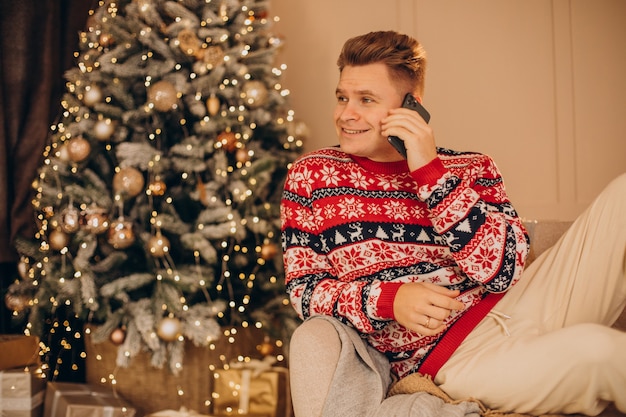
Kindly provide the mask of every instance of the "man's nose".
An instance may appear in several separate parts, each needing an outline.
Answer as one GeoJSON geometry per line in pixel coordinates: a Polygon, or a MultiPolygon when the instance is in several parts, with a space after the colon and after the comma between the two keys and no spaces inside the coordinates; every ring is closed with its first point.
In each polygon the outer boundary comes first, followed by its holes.
{"type": "Polygon", "coordinates": [[[351,120],[358,119],[359,115],[359,113],[356,105],[350,102],[349,102],[347,103],[346,103],[341,112],[341,119],[344,120],[351,120]]]}

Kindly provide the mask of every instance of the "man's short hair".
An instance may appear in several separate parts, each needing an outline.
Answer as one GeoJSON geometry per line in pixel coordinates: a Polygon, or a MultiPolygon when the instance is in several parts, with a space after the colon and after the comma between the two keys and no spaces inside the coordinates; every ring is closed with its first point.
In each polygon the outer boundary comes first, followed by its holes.
{"type": "Polygon", "coordinates": [[[392,80],[399,80],[400,92],[414,92],[423,95],[426,64],[426,54],[421,44],[415,39],[407,35],[392,31],[376,31],[348,39],[344,45],[337,61],[340,72],[347,66],[359,66],[377,63],[382,63],[388,67],[392,80]]]}

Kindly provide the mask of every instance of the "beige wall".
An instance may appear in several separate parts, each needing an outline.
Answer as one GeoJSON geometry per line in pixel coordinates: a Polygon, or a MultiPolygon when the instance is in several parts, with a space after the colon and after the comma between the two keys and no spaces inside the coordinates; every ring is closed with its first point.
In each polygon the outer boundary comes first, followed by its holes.
{"type": "Polygon", "coordinates": [[[374,30],[394,29],[414,35],[424,44],[430,59],[424,103],[433,116],[431,121],[439,145],[459,150],[473,150],[490,154],[497,162],[504,176],[510,197],[522,216],[531,219],[573,219],[611,179],[626,169],[626,0],[471,0],[398,0],[385,2],[368,0],[271,0],[273,14],[281,18],[275,29],[287,39],[280,61],[289,65],[283,82],[291,91],[291,102],[298,118],[308,125],[312,133],[306,145],[308,150],[336,143],[331,117],[338,73],[335,64],[341,46],[348,37],[374,30]]]}

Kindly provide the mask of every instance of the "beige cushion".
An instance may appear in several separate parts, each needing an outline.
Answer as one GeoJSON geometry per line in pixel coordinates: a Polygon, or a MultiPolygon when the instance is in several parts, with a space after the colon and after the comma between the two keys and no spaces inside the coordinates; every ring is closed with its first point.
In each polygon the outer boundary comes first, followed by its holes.
{"type": "Polygon", "coordinates": [[[547,249],[556,243],[557,241],[570,226],[573,222],[569,221],[543,220],[541,221],[525,220],[524,224],[529,234],[531,242],[531,246],[529,256],[527,260],[527,264],[530,264],[533,260],[547,249]]]}

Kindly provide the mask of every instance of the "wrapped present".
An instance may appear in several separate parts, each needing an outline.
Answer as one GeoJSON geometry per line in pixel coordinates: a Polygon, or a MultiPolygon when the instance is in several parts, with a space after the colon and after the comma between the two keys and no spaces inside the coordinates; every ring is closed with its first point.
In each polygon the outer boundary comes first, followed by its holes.
{"type": "Polygon", "coordinates": [[[213,390],[213,414],[220,416],[252,416],[275,417],[291,417],[291,404],[288,375],[288,369],[281,367],[273,366],[272,357],[267,357],[262,360],[253,359],[248,361],[231,363],[228,369],[214,371],[213,390]]]}
{"type": "Polygon", "coordinates": [[[49,382],[47,385],[44,404],[44,417],[132,417],[136,414],[133,406],[110,389],[103,386],[77,383],[49,382]]]}
{"type": "MultiPolygon", "coordinates": [[[[217,415],[200,414],[193,410],[189,410],[182,406],[179,410],[174,410],[170,409],[158,411],[150,414],[145,417],[222,417],[217,415]]],[[[267,417],[260,415],[237,415],[243,417],[267,417]]]]}
{"type": "MultiPolygon", "coordinates": [[[[211,415],[213,369],[220,369],[239,357],[258,357],[260,353],[259,346],[264,343],[264,331],[253,326],[236,328],[236,337],[220,337],[209,347],[197,346],[189,341],[185,341],[183,366],[180,374],[173,374],[167,367],[159,368],[153,366],[150,353],[143,351],[133,358],[128,367],[119,366],[116,361],[120,347],[107,340],[101,343],[94,343],[89,333],[85,334],[86,364],[86,382],[98,385],[103,380],[110,380],[110,376],[114,375],[116,392],[133,404],[137,415],[144,416],[165,410],[179,410],[182,406],[204,415],[211,415]]],[[[224,327],[224,333],[234,331],[232,327],[224,327]]],[[[281,348],[276,348],[276,354],[282,354],[281,348]]]]}
{"type": "Polygon", "coordinates": [[[46,381],[41,375],[40,370],[36,365],[31,367],[0,371],[0,416],[5,417],[40,417],[42,413],[44,394],[46,385],[46,381]]]}
{"type": "Polygon", "coordinates": [[[169,409],[159,411],[148,415],[145,417],[215,417],[208,415],[204,414],[200,414],[193,410],[189,410],[185,407],[181,407],[178,411],[169,409]]]}
{"type": "Polygon", "coordinates": [[[39,363],[39,340],[36,336],[14,335],[0,335],[0,352],[3,352],[0,356],[0,370],[12,369],[37,364],[39,363]]]}

